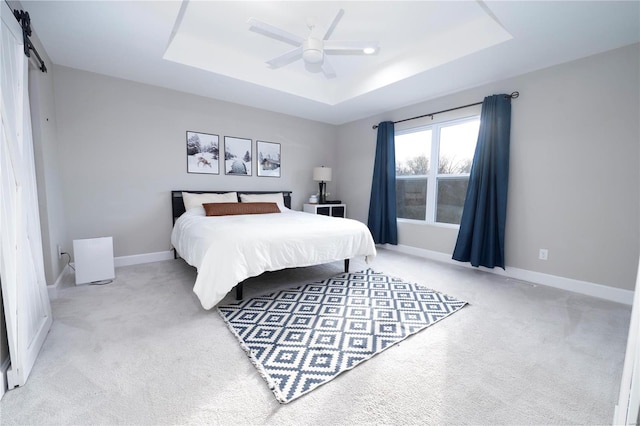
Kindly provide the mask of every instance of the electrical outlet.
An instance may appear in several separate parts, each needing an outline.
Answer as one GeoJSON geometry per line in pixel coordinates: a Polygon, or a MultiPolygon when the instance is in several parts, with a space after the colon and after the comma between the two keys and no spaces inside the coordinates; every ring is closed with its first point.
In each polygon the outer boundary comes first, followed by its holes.
{"type": "Polygon", "coordinates": [[[59,260],[60,259],[62,258],[62,249],[61,245],[57,245],[57,251],[59,260]]]}
{"type": "Polygon", "coordinates": [[[540,249],[539,252],[539,259],[542,260],[548,260],[548,249],[540,249]]]}

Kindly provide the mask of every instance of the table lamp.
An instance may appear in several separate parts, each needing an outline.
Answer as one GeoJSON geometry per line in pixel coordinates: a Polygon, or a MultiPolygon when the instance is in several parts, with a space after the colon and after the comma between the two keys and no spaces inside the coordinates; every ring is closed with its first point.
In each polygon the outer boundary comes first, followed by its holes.
{"type": "Polygon", "coordinates": [[[319,203],[323,205],[326,201],[326,182],[331,181],[332,176],[332,172],[331,168],[322,166],[320,167],[315,167],[313,171],[313,180],[319,182],[319,203]]]}

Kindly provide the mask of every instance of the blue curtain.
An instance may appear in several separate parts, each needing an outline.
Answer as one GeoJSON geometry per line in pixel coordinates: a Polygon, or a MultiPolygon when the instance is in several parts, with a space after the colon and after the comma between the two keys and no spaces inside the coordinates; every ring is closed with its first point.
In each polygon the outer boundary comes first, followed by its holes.
{"type": "Polygon", "coordinates": [[[452,259],[464,262],[469,262],[474,266],[497,267],[505,268],[504,253],[505,230],[509,165],[511,108],[511,96],[502,94],[486,97],[483,101],[478,139],[473,161],[457,240],[452,259]]]}
{"type": "Polygon", "coordinates": [[[396,200],[395,163],[394,128],[394,122],[387,121],[378,124],[377,142],[368,219],[368,226],[372,234],[375,243],[382,244],[386,243],[397,245],[396,200]]]}

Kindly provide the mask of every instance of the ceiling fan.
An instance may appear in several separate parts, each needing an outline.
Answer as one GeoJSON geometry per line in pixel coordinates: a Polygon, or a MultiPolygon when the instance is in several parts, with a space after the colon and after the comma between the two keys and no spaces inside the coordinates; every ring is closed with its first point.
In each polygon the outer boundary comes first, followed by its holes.
{"type": "Polygon", "coordinates": [[[267,64],[272,68],[279,68],[302,58],[306,64],[319,65],[326,78],[336,78],[336,73],[325,55],[339,52],[346,54],[372,54],[378,51],[378,42],[340,41],[328,40],[344,14],[344,10],[340,9],[324,34],[319,34],[313,19],[307,19],[307,25],[310,30],[310,34],[306,39],[297,35],[254,18],[248,20],[251,30],[295,46],[295,48],[268,61],[267,64]]]}

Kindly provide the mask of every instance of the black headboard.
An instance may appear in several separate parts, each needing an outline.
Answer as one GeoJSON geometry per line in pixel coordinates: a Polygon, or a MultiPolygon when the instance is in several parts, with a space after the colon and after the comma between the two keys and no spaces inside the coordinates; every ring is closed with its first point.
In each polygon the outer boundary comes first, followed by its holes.
{"type": "Polygon", "coordinates": [[[172,207],[173,223],[186,211],[182,197],[182,192],[199,193],[197,194],[210,193],[220,194],[230,192],[237,192],[239,198],[239,194],[259,194],[282,193],[283,195],[285,205],[287,208],[291,208],[291,197],[292,191],[203,191],[181,190],[172,190],[171,193],[172,207]]]}

